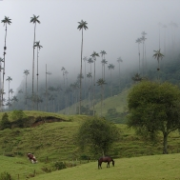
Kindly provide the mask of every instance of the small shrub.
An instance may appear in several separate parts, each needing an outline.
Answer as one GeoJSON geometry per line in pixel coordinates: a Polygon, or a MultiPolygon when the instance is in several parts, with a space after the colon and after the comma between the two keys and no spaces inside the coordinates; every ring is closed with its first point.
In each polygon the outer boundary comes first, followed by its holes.
{"type": "Polygon", "coordinates": [[[64,162],[61,162],[57,161],[57,163],[56,161],[54,165],[57,170],[63,169],[67,167],[66,166],[64,162]]]}
{"type": "Polygon", "coordinates": [[[8,118],[8,114],[6,113],[4,113],[2,117],[2,120],[0,124],[0,129],[2,129],[2,130],[7,128],[11,128],[11,124],[8,118]]]}
{"type": "Polygon", "coordinates": [[[49,169],[51,168],[45,167],[40,168],[43,169],[41,170],[47,173],[51,172],[53,170],[49,169]]]}
{"type": "Polygon", "coordinates": [[[9,173],[7,172],[2,172],[0,175],[0,180],[13,180],[13,179],[9,173]]]}

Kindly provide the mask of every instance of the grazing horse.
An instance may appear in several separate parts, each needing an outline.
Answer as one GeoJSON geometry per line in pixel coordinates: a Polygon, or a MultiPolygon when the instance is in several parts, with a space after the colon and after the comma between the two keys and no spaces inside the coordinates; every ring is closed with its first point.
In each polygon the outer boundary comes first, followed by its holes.
{"type": "Polygon", "coordinates": [[[102,170],[101,164],[103,163],[101,162],[106,162],[107,163],[107,167],[110,167],[110,163],[112,160],[112,165],[114,166],[115,165],[115,161],[110,157],[108,156],[104,156],[106,157],[102,157],[98,159],[98,169],[101,168],[102,170]]]}
{"type": "Polygon", "coordinates": [[[32,163],[37,163],[36,157],[32,154],[30,153],[28,153],[27,156],[32,163]]]}

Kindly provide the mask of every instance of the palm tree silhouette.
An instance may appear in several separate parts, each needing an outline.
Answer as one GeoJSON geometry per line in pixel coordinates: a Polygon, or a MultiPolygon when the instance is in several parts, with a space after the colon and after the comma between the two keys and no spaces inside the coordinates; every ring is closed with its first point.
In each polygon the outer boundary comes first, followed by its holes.
{"type": "Polygon", "coordinates": [[[1,111],[2,103],[3,103],[2,100],[2,93],[1,92],[3,92],[2,82],[1,84],[2,81],[1,80],[1,71],[3,70],[2,63],[3,62],[4,62],[3,58],[0,57],[0,111],[1,111]]]}
{"type": "Polygon", "coordinates": [[[142,73],[144,76],[144,71],[146,66],[145,63],[146,65],[145,58],[145,53],[146,55],[145,50],[145,41],[147,38],[145,36],[146,34],[143,30],[141,40],[143,44],[143,54],[142,67],[142,73]]]}
{"type": "MultiPolygon", "coordinates": [[[[99,57],[99,54],[94,51],[92,55],[90,56],[93,58],[94,62],[94,79],[93,92],[93,100],[95,100],[95,85],[96,79],[95,80],[96,68],[95,70],[96,65],[95,67],[96,57],[99,57]]],[[[94,114],[94,102],[93,104],[93,116],[94,114]]]]}
{"type": "Polygon", "coordinates": [[[120,77],[121,79],[120,72],[120,63],[124,61],[120,58],[122,57],[119,57],[117,60],[117,61],[119,64],[119,92],[120,90],[120,77]]]}
{"type": "MultiPolygon", "coordinates": [[[[38,98],[38,75],[39,77],[38,70],[38,64],[39,50],[44,46],[40,45],[40,41],[37,41],[36,43],[35,41],[34,48],[37,48],[37,93],[36,97],[38,98]]],[[[38,109],[38,103],[39,101],[38,100],[36,101],[37,105],[37,111],[38,109]]]]}
{"type": "Polygon", "coordinates": [[[65,73],[66,69],[63,67],[62,66],[61,71],[63,72],[63,76],[64,86],[64,90],[65,88],[65,73]]]}
{"type": "Polygon", "coordinates": [[[139,61],[139,74],[140,72],[140,47],[139,46],[142,41],[141,42],[141,38],[138,38],[136,41],[137,44],[138,42],[138,49],[139,61]]]}
{"type": "MultiPolygon", "coordinates": [[[[106,51],[103,50],[100,52],[102,59],[101,63],[103,60],[104,58],[105,60],[105,55],[107,54],[106,51]]],[[[104,64],[102,62],[102,79],[103,77],[103,66],[104,64]]]]}
{"type": "Polygon", "coordinates": [[[108,61],[105,60],[107,59],[103,59],[101,62],[104,68],[104,75],[103,79],[105,80],[105,65],[106,65],[108,61]]]}
{"type": "Polygon", "coordinates": [[[111,80],[111,97],[112,95],[112,70],[116,67],[112,64],[109,64],[108,69],[110,70],[110,74],[111,78],[110,76],[111,80]]]}
{"type": "Polygon", "coordinates": [[[158,50],[154,50],[154,52],[153,56],[156,60],[157,58],[158,66],[157,70],[158,72],[158,79],[159,81],[159,76],[160,66],[159,68],[160,59],[161,61],[164,56],[160,51],[160,49],[158,50]]]}
{"type": "MultiPolygon", "coordinates": [[[[3,79],[2,88],[3,90],[1,91],[4,91],[4,84],[5,70],[5,59],[7,47],[6,45],[7,33],[7,25],[10,25],[12,23],[10,18],[6,16],[5,16],[3,20],[0,22],[4,24],[5,28],[5,32],[4,47],[3,60],[4,64],[3,71],[3,79]]],[[[3,93],[2,95],[2,101],[3,99],[3,93]]]]}
{"type": "Polygon", "coordinates": [[[26,77],[26,81],[25,90],[26,91],[25,98],[26,106],[27,104],[27,78],[29,74],[29,70],[24,70],[24,73],[26,77]]]}
{"type": "Polygon", "coordinates": [[[102,116],[102,111],[103,105],[102,107],[103,101],[103,88],[104,84],[106,84],[104,80],[101,78],[97,81],[98,86],[102,87],[101,88],[101,118],[102,116]]]}
{"type": "Polygon", "coordinates": [[[10,87],[10,83],[12,80],[12,79],[9,75],[8,78],[5,80],[8,81],[8,100],[10,100],[10,91],[9,93],[10,87]]]}
{"type": "Polygon", "coordinates": [[[48,110],[47,106],[48,108],[48,100],[47,102],[48,98],[48,87],[47,89],[48,83],[47,76],[52,74],[52,73],[47,71],[47,63],[46,66],[46,73],[45,71],[46,79],[46,94],[45,92],[46,96],[46,111],[48,110]]]}
{"type": "MultiPolygon", "coordinates": [[[[88,57],[84,57],[83,60],[84,60],[85,68],[84,75],[85,73],[85,88],[87,83],[86,80],[86,63],[88,59],[86,58],[88,57]]],[[[85,97],[86,99],[86,87],[84,91],[85,97]]]]}
{"type": "Polygon", "coordinates": [[[35,47],[34,47],[36,39],[36,24],[39,23],[40,25],[40,21],[38,20],[39,16],[32,15],[34,16],[30,18],[30,23],[33,23],[34,25],[34,33],[33,48],[33,54],[32,69],[32,98],[34,95],[34,65],[35,67],[34,63],[35,64],[34,60],[35,62],[35,47]]]}
{"type": "MultiPolygon", "coordinates": [[[[82,30],[82,36],[81,51],[81,64],[80,73],[82,76],[82,62],[83,48],[83,28],[84,30],[88,29],[87,22],[82,20],[79,22],[78,21],[79,24],[77,28],[77,29],[82,30]]],[[[79,114],[81,114],[81,100],[82,96],[81,98],[82,87],[81,82],[82,84],[81,80],[82,81],[80,77],[80,94],[79,99],[80,97],[79,102],[79,114]]]]}

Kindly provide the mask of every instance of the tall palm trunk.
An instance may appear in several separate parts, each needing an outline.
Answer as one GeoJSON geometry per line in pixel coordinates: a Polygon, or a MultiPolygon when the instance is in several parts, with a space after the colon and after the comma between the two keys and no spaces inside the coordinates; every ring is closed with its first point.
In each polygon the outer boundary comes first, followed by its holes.
{"type": "Polygon", "coordinates": [[[2,104],[0,105],[3,105],[3,101],[4,89],[4,85],[5,71],[5,59],[6,51],[7,47],[6,46],[7,32],[7,23],[5,29],[5,33],[4,46],[4,51],[3,55],[4,57],[3,56],[4,60],[3,75],[3,77],[2,90],[1,94],[2,92],[2,103],[1,101],[2,104]]]}
{"type": "Polygon", "coordinates": [[[82,96],[82,77],[81,79],[82,75],[82,60],[83,46],[83,28],[82,31],[82,37],[81,50],[81,62],[80,75],[80,96],[79,109],[79,114],[81,114],[81,103],[82,99],[81,94],[82,96]]]}
{"type": "Polygon", "coordinates": [[[93,91],[93,117],[94,115],[94,107],[95,93],[95,59],[94,61],[94,78],[93,91]]]}
{"type": "Polygon", "coordinates": [[[139,60],[139,75],[140,73],[140,51],[139,42],[138,44],[138,48],[139,60]]]}
{"type": "Polygon", "coordinates": [[[26,100],[26,105],[28,108],[27,103],[27,74],[26,76],[26,96],[25,94],[26,98],[25,96],[26,100]]]}
{"type": "Polygon", "coordinates": [[[39,52],[38,51],[38,46],[37,49],[37,93],[36,97],[37,109],[38,111],[38,103],[39,99],[38,94],[38,75],[39,77],[38,70],[38,56],[39,52]]]}
{"type": "Polygon", "coordinates": [[[34,25],[34,35],[33,48],[33,55],[32,68],[32,99],[33,97],[32,105],[32,109],[34,106],[34,69],[35,55],[35,50],[34,46],[36,37],[35,30],[36,32],[36,22],[34,25]]]}

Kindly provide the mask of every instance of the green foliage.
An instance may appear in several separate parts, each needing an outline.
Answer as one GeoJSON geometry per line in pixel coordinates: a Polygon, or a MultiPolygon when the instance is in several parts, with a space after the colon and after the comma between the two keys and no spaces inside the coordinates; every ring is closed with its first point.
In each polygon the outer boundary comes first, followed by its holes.
{"type": "Polygon", "coordinates": [[[56,161],[54,165],[57,170],[60,170],[66,168],[66,166],[64,162],[57,161],[57,163],[56,161]]]}
{"type": "Polygon", "coordinates": [[[115,123],[124,123],[126,115],[128,114],[125,112],[122,113],[118,112],[116,108],[111,108],[109,109],[108,110],[105,116],[107,120],[108,120],[115,123]]]}
{"type": "Polygon", "coordinates": [[[13,180],[11,176],[8,172],[2,172],[0,175],[0,180],[13,180]]]}
{"type": "Polygon", "coordinates": [[[14,127],[18,127],[22,128],[26,126],[27,120],[28,119],[26,115],[23,111],[24,110],[14,110],[11,115],[11,117],[13,120],[14,121],[13,125],[14,127]]]}
{"type": "Polygon", "coordinates": [[[119,129],[113,124],[108,121],[104,120],[106,119],[100,118],[94,117],[94,118],[84,121],[80,127],[77,135],[77,139],[76,139],[80,148],[84,151],[85,147],[89,147],[92,151],[94,154],[101,155],[99,154],[103,155],[108,152],[109,149],[112,144],[113,143],[117,140],[118,140],[120,136],[119,129]]]}
{"type": "Polygon", "coordinates": [[[133,87],[129,94],[128,99],[128,106],[130,111],[130,115],[128,117],[128,125],[136,129],[137,133],[152,140],[157,139],[158,133],[162,131],[163,137],[163,153],[167,153],[167,136],[173,131],[180,129],[180,111],[179,113],[180,105],[180,91],[178,87],[173,85],[169,83],[164,83],[160,84],[155,82],[143,81],[133,87]]]}
{"type": "Polygon", "coordinates": [[[11,126],[11,124],[9,120],[8,115],[7,113],[4,113],[2,117],[2,120],[0,124],[0,129],[2,130],[8,128],[12,127],[11,126]]]}

